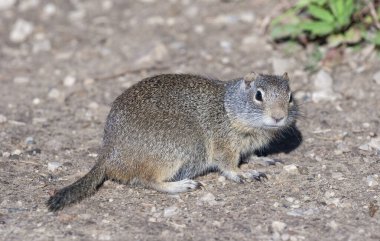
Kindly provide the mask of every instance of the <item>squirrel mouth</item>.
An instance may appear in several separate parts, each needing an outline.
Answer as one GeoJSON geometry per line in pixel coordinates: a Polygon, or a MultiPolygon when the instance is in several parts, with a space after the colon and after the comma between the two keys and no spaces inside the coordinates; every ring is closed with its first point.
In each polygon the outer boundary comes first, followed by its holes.
{"type": "Polygon", "coordinates": [[[282,127],[282,125],[264,125],[263,127],[267,129],[278,129],[282,127]]]}

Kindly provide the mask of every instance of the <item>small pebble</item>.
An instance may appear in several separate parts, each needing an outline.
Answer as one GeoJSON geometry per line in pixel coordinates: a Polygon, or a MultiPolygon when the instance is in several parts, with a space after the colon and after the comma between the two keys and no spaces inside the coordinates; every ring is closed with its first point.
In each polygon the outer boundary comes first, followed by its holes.
{"type": "Polygon", "coordinates": [[[14,25],[13,25],[9,38],[12,42],[16,43],[20,43],[24,41],[31,35],[34,30],[34,25],[31,23],[22,19],[18,19],[14,25]]]}
{"type": "Polygon", "coordinates": [[[366,151],[370,151],[371,149],[369,145],[367,144],[363,144],[358,147],[360,150],[366,151]]]}
{"type": "Polygon", "coordinates": [[[31,136],[30,136],[26,138],[25,141],[26,145],[31,145],[36,144],[36,143],[33,137],[31,136]]]}
{"type": "Polygon", "coordinates": [[[0,10],[7,10],[11,8],[15,5],[16,1],[17,0],[1,0],[0,3],[0,10]]]}
{"type": "Polygon", "coordinates": [[[163,17],[159,16],[153,16],[148,18],[147,17],[146,22],[147,24],[156,26],[160,25],[164,25],[165,23],[165,19],[163,17]]]}
{"type": "Polygon", "coordinates": [[[295,198],[291,197],[287,197],[285,198],[286,200],[287,201],[291,203],[293,203],[295,200],[295,198]]]}
{"type": "Polygon", "coordinates": [[[325,200],[327,205],[333,205],[337,207],[341,206],[340,205],[340,199],[338,198],[330,198],[325,200]]]}
{"type": "Polygon", "coordinates": [[[255,35],[249,35],[245,37],[241,40],[241,44],[245,46],[246,47],[253,47],[257,44],[258,40],[258,37],[255,35]]]}
{"type": "Polygon", "coordinates": [[[291,165],[287,165],[283,166],[284,171],[288,173],[289,174],[295,175],[300,173],[299,172],[299,171],[297,166],[293,164],[289,164],[291,165]]]}
{"type": "Polygon", "coordinates": [[[328,224],[327,222],[327,226],[333,229],[334,230],[336,230],[338,228],[338,224],[335,220],[331,220],[328,224]]]}
{"type": "Polygon", "coordinates": [[[230,52],[232,49],[232,45],[230,41],[222,40],[221,42],[220,40],[219,46],[223,48],[225,52],[230,52]]]}
{"type": "Polygon", "coordinates": [[[300,208],[300,204],[292,204],[290,207],[293,209],[297,209],[300,208]]]}
{"type": "Polygon", "coordinates": [[[54,99],[58,99],[61,95],[60,91],[58,89],[54,88],[50,90],[48,94],[48,98],[54,99]]]}
{"type": "Polygon", "coordinates": [[[339,180],[344,180],[345,179],[342,173],[340,172],[333,172],[332,174],[332,178],[339,180]]]}
{"type": "Polygon", "coordinates": [[[327,191],[326,191],[324,195],[326,199],[327,198],[331,198],[335,196],[335,192],[330,190],[329,190],[327,191]]]}
{"type": "Polygon", "coordinates": [[[232,15],[220,14],[222,15],[218,15],[216,18],[212,19],[212,23],[219,25],[228,25],[237,23],[239,19],[237,16],[232,15]]]}
{"type": "Polygon", "coordinates": [[[217,200],[216,202],[215,197],[212,193],[209,192],[207,193],[200,198],[200,201],[204,202],[202,203],[207,203],[211,205],[213,205],[217,204],[217,200]]]}
{"type": "Polygon", "coordinates": [[[346,145],[348,144],[343,143],[339,143],[337,146],[337,149],[343,153],[345,153],[350,152],[350,148],[346,145]]]}
{"type": "Polygon", "coordinates": [[[254,16],[253,12],[249,11],[250,12],[244,12],[240,14],[240,19],[242,22],[251,23],[255,20],[255,14],[254,16]]]}
{"type": "Polygon", "coordinates": [[[25,152],[26,154],[36,156],[34,155],[41,154],[41,149],[37,148],[34,148],[25,152]]]}
{"type": "Polygon", "coordinates": [[[73,86],[75,84],[76,80],[76,78],[72,76],[66,76],[63,81],[64,86],[69,87],[73,86]]]}
{"type": "Polygon", "coordinates": [[[378,181],[378,175],[370,175],[368,176],[367,176],[366,180],[369,187],[373,187],[378,185],[379,184],[378,181]]]}
{"type": "Polygon", "coordinates": [[[218,179],[219,182],[225,182],[226,181],[226,177],[224,176],[219,176],[218,179]]]}
{"type": "Polygon", "coordinates": [[[380,71],[376,72],[373,76],[373,80],[374,80],[376,84],[380,85],[380,71]]]}
{"type": "Polygon", "coordinates": [[[75,10],[70,12],[68,15],[69,20],[73,22],[80,21],[86,16],[86,10],[84,9],[77,9],[75,10]]]}
{"type": "Polygon", "coordinates": [[[366,122],[362,123],[362,126],[365,128],[369,128],[370,127],[370,123],[366,122]]]}
{"type": "Polygon", "coordinates": [[[47,122],[47,118],[41,117],[36,117],[32,119],[32,123],[35,125],[36,124],[43,123],[47,122]]]}
{"type": "Polygon", "coordinates": [[[62,166],[62,164],[58,162],[49,162],[48,165],[48,170],[53,172],[57,170],[58,168],[62,166]]]}
{"type": "Polygon", "coordinates": [[[7,120],[6,116],[5,116],[1,114],[0,115],[0,124],[2,124],[6,122],[7,122],[7,120]]]}
{"type": "MultiPolygon", "coordinates": [[[[51,50],[51,42],[47,39],[44,38],[46,37],[42,37],[42,39],[37,39],[37,40],[33,42],[33,46],[32,51],[33,53],[46,52],[51,50]]],[[[36,36],[40,36],[42,35],[38,35],[36,36]]]]}
{"type": "Polygon", "coordinates": [[[17,149],[13,151],[12,154],[13,155],[19,155],[23,152],[21,150],[17,149]]]}
{"type": "Polygon", "coordinates": [[[335,101],[339,96],[333,90],[333,80],[329,73],[323,70],[320,70],[317,74],[314,79],[314,88],[315,90],[312,95],[312,100],[316,103],[320,102],[321,101],[335,101]]]}
{"type": "Polygon", "coordinates": [[[85,80],[84,78],[84,85],[91,85],[95,82],[94,79],[90,78],[86,78],[85,80]]]}
{"type": "Polygon", "coordinates": [[[230,63],[230,59],[227,57],[223,57],[221,60],[223,64],[227,64],[230,63]]]}
{"type": "Polygon", "coordinates": [[[20,1],[18,8],[20,11],[24,11],[34,8],[38,6],[40,2],[40,0],[22,0],[24,1],[20,1]]]}
{"type": "Polygon", "coordinates": [[[33,102],[34,105],[39,105],[41,102],[42,101],[38,98],[34,98],[32,102],[33,102]]]}
{"type": "Polygon", "coordinates": [[[111,235],[104,233],[103,234],[99,234],[98,239],[98,240],[102,240],[107,241],[112,239],[111,235]]]}
{"type": "Polygon", "coordinates": [[[194,28],[194,32],[198,34],[203,34],[205,31],[205,27],[202,25],[196,25],[194,28]]]}
{"type": "Polygon", "coordinates": [[[45,5],[43,9],[42,15],[45,19],[48,18],[53,15],[57,12],[57,10],[56,6],[52,3],[49,3],[45,5]]]}
{"type": "Polygon", "coordinates": [[[281,235],[281,240],[284,241],[288,241],[289,240],[291,236],[287,233],[281,235]]]}
{"type": "Polygon", "coordinates": [[[142,56],[136,60],[135,64],[138,66],[149,66],[153,65],[157,62],[159,62],[163,61],[167,58],[169,57],[169,51],[167,47],[162,43],[157,43],[154,48],[149,51],[146,55],[142,56]]]}
{"type": "Polygon", "coordinates": [[[178,213],[178,208],[175,206],[170,206],[172,207],[168,207],[164,209],[163,216],[167,218],[168,217],[174,216],[174,215],[178,213]]]}
{"type": "Polygon", "coordinates": [[[29,78],[28,77],[20,76],[19,77],[15,77],[13,80],[14,83],[19,84],[25,84],[29,82],[29,78]]]}
{"type": "Polygon", "coordinates": [[[12,153],[7,152],[3,152],[2,155],[2,157],[9,158],[11,154],[12,153]]]}
{"type": "Polygon", "coordinates": [[[94,157],[94,158],[98,157],[98,154],[96,153],[89,153],[88,156],[90,157],[94,157]]]}
{"type": "Polygon", "coordinates": [[[279,221],[273,221],[271,225],[273,232],[282,233],[285,229],[287,227],[286,223],[279,221]]]}
{"type": "Polygon", "coordinates": [[[378,138],[371,138],[370,142],[368,144],[369,146],[375,149],[380,150],[380,137],[376,137],[378,138]]]}
{"type": "Polygon", "coordinates": [[[104,1],[102,2],[102,6],[103,10],[107,10],[106,11],[111,9],[113,6],[113,2],[109,0],[104,1]]]}
{"type": "Polygon", "coordinates": [[[99,104],[95,102],[91,102],[89,105],[89,108],[92,109],[98,109],[99,108],[99,104]]]}

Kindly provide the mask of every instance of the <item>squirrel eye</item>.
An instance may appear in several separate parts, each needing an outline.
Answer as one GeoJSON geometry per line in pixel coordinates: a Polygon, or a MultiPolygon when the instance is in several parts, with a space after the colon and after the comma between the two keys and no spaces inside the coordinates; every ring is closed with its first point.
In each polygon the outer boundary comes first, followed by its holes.
{"type": "Polygon", "coordinates": [[[255,95],[255,99],[258,101],[262,102],[263,100],[261,91],[258,90],[255,95]]]}
{"type": "Polygon", "coordinates": [[[293,96],[291,92],[289,99],[289,103],[293,102],[293,96]]]}

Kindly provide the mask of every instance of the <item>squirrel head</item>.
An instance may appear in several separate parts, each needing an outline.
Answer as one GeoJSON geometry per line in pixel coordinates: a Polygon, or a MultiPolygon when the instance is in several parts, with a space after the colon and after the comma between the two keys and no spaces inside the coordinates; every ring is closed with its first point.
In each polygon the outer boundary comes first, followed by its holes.
{"type": "Polygon", "coordinates": [[[288,126],[294,123],[298,113],[298,109],[289,86],[289,78],[286,72],[282,76],[276,75],[269,75],[250,73],[243,78],[237,81],[228,91],[225,102],[227,111],[232,120],[239,125],[245,128],[280,129],[288,126]]]}

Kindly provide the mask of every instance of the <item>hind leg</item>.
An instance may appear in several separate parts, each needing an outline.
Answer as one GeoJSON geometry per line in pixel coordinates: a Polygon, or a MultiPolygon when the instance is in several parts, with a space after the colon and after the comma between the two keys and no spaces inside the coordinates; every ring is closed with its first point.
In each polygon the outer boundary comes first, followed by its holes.
{"type": "Polygon", "coordinates": [[[140,163],[137,167],[132,173],[135,173],[134,178],[138,180],[138,182],[147,187],[161,192],[172,193],[179,193],[183,192],[192,191],[198,189],[202,186],[200,182],[193,180],[186,176],[184,176],[179,180],[174,181],[173,177],[176,175],[184,163],[180,161],[173,161],[169,160],[161,161],[151,160],[146,157],[145,162],[140,163]]]}
{"type": "Polygon", "coordinates": [[[189,179],[183,179],[183,180],[172,182],[168,182],[160,181],[147,183],[147,186],[161,192],[174,193],[179,193],[184,192],[193,191],[202,187],[201,183],[197,181],[189,179]]]}

